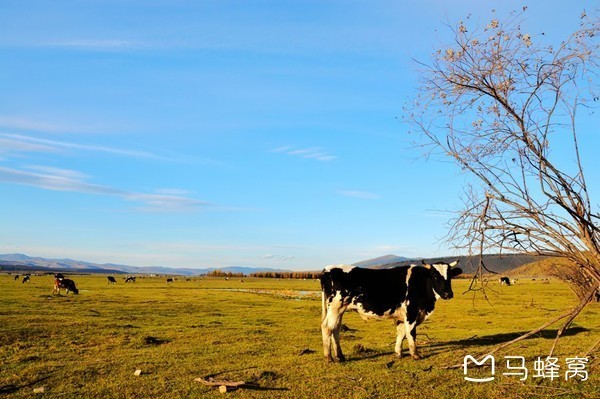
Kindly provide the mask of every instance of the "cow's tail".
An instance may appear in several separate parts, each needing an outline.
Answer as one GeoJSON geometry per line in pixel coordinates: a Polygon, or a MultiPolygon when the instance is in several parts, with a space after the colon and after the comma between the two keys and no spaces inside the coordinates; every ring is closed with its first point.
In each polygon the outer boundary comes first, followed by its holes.
{"type": "Polygon", "coordinates": [[[321,284],[322,302],[322,321],[326,319],[327,313],[327,296],[328,296],[326,292],[326,281],[330,274],[324,271],[321,276],[320,279],[321,284]]]}
{"type": "Polygon", "coordinates": [[[325,320],[327,312],[326,300],[325,296],[325,292],[323,290],[322,292],[322,321],[325,320]]]}

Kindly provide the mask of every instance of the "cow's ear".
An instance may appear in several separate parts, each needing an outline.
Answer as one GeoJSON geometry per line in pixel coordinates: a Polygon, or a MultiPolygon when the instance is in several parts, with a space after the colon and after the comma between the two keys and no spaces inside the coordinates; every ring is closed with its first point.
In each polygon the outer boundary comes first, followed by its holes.
{"type": "Polygon", "coordinates": [[[423,259],[422,262],[423,267],[428,268],[426,269],[431,269],[431,265],[426,263],[423,259]]]}
{"type": "Polygon", "coordinates": [[[459,263],[459,260],[457,260],[449,264],[450,269],[451,268],[455,266],[459,263]]]}
{"type": "Polygon", "coordinates": [[[455,277],[463,273],[461,268],[451,268],[453,269],[449,269],[449,274],[451,278],[455,277]]]}

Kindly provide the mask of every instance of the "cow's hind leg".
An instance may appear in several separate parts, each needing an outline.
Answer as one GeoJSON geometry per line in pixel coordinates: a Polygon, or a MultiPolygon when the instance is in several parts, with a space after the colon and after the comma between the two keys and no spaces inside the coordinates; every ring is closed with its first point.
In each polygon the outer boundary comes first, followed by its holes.
{"type": "Polygon", "coordinates": [[[395,348],[395,353],[396,353],[398,357],[402,357],[402,346],[406,333],[406,329],[402,321],[397,321],[397,336],[395,348]]]}

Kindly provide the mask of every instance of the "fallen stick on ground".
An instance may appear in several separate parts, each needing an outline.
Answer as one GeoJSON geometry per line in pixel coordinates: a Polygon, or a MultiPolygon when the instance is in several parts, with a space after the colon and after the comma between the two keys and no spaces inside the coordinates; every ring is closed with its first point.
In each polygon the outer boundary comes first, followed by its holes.
{"type": "Polygon", "coordinates": [[[209,386],[218,386],[239,387],[247,384],[245,381],[235,381],[219,380],[215,380],[211,377],[210,376],[207,380],[201,377],[195,379],[195,381],[197,381],[209,386]]]}
{"type": "Polygon", "coordinates": [[[218,386],[220,393],[224,393],[249,385],[244,381],[236,381],[218,380],[214,380],[211,376],[207,379],[200,377],[194,380],[204,384],[208,386],[218,386]]]}

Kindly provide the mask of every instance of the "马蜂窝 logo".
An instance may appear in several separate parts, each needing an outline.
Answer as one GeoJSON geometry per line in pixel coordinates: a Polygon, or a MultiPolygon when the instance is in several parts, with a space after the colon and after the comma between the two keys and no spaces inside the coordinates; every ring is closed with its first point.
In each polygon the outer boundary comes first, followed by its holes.
{"type": "MultiPolygon", "coordinates": [[[[548,379],[552,381],[561,378],[561,370],[564,370],[564,380],[576,379],[580,381],[587,381],[589,376],[587,368],[588,358],[584,357],[569,357],[565,359],[565,364],[566,368],[562,368],[558,358],[549,356],[544,358],[538,356],[533,363],[533,371],[532,378],[541,378],[548,379]]],[[[489,382],[495,380],[495,359],[493,355],[489,354],[479,361],[471,355],[465,355],[463,363],[464,380],[472,382],[489,382]],[[473,368],[479,368],[486,366],[491,367],[488,374],[480,372],[475,373],[473,368]],[[469,375],[469,365],[471,365],[471,375],[469,375]]],[[[504,356],[506,363],[505,369],[508,371],[501,373],[505,376],[518,376],[520,381],[526,381],[529,375],[525,357],[521,356],[504,356]]]]}
{"type": "Polygon", "coordinates": [[[495,373],[495,358],[491,354],[484,357],[481,361],[477,361],[474,357],[470,355],[466,355],[463,362],[464,379],[468,381],[475,382],[489,382],[495,379],[494,375],[495,373]],[[470,377],[468,375],[468,365],[470,360],[475,366],[480,367],[485,365],[488,360],[490,361],[491,371],[491,377],[478,378],[470,377]]]}

